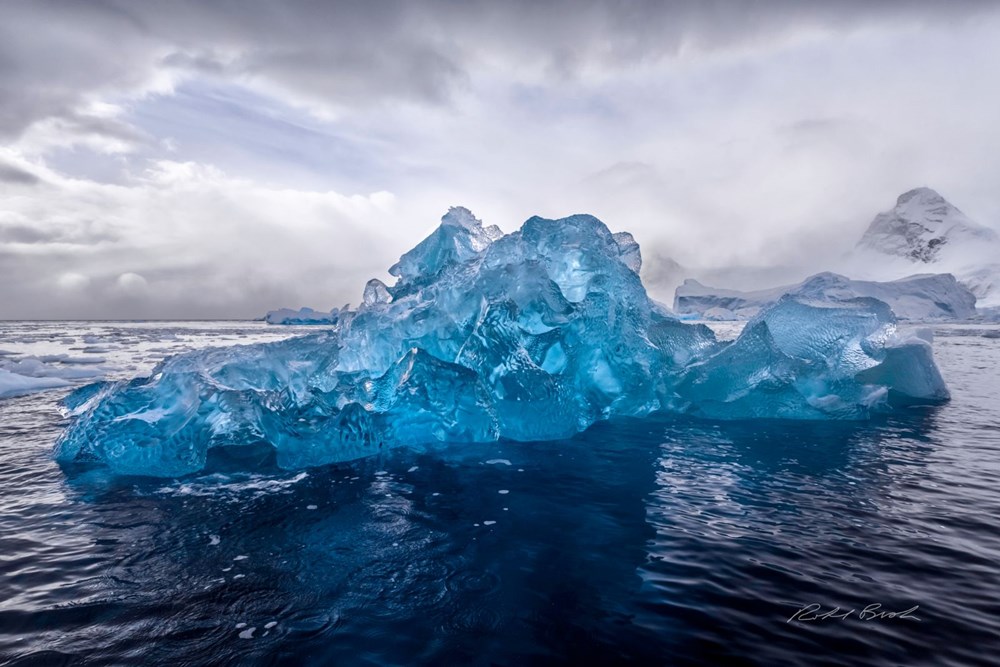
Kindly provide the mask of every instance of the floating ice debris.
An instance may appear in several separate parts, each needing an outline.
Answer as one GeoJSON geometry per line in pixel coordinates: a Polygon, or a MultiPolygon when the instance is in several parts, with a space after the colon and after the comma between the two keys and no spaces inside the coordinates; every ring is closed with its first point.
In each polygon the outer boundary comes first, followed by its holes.
{"type": "Polygon", "coordinates": [[[510,461],[506,459],[491,459],[484,462],[488,465],[498,465],[498,464],[502,465],[511,466],[512,465],[510,461]]]}
{"type": "Polygon", "coordinates": [[[506,495],[509,494],[509,490],[505,489],[500,489],[502,490],[498,490],[498,494],[502,495],[506,495]]]}
{"type": "Polygon", "coordinates": [[[8,398],[45,390],[69,386],[70,382],[64,379],[47,377],[33,377],[19,374],[0,368],[0,398],[8,398]]]}
{"type": "Polygon", "coordinates": [[[318,509],[318,506],[314,504],[309,504],[311,505],[307,505],[306,508],[308,510],[314,510],[318,509]]]}
{"type": "Polygon", "coordinates": [[[216,546],[220,544],[221,540],[219,536],[214,534],[209,536],[210,540],[210,545],[212,546],[216,546]]]}
{"type": "Polygon", "coordinates": [[[484,526],[490,526],[496,524],[496,521],[492,520],[486,520],[482,522],[484,526]]]}
{"type": "Polygon", "coordinates": [[[277,625],[277,621],[271,621],[267,623],[266,623],[264,627],[267,630],[271,629],[277,625]]]}
{"type": "Polygon", "coordinates": [[[337,323],[339,315],[339,309],[335,308],[328,312],[316,311],[311,308],[305,307],[297,311],[286,308],[270,311],[265,315],[264,319],[268,324],[283,325],[332,325],[337,323]]]}
{"type": "Polygon", "coordinates": [[[56,458],[102,462],[120,473],[177,476],[203,469],[210,447],[266,443],[274,448],[278,466],[294,469],[361,458],[395,445],[434,442],[491,442],[502,438],[525,441],[566,438],[615,415],[638,417],[660,410],[711,418],[861,419],[906,405],[941,402],[949,397],[926,340],[897,337],[894,314],[874,297],[823,301],[802,294],[786,296],[757,315],[735,341],[719,342],[709,328],[669,318],[649,300],[638,275],[639,251],[631,236],[613,235],[601,221],[585,214],[551,221],[534,216],[509,235],[484,226],[466,209],[454,208],[443,218],[441,226],[389,270],[399,280],[384,290],[372,284],[362,308],[339,310],[335,328],[274,343],[199,350],[165,359],[149,377],[78,390],[66,400],[73,421],[56,446],[56,458]]]}
{"type": "Polygon", "coordinates": [[[252,639],[255,631],[256,631],[256,626],[252,626],[239,633],[239,639],[252,639]]]}

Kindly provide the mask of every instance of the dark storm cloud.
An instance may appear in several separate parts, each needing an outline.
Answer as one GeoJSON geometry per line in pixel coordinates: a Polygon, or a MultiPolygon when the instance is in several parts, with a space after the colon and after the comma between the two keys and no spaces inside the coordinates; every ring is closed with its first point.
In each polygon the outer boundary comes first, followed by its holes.
{"type": "MultiPolygon", "coordinates": [[[[591,68],[615,68],[675,55],[686,50],[707,50],[750,44],[803,28],[847,29],[874,22],[920,22],[961,20],[992,5],[987,2],[960,2],[843,0],[839,2],[790,0],[759,2],[695,0],[667,2],[528,1],[414,2],[399,0],[345,2],[237,0],[114,1],[36,0],[5,3],[0,28],[0,136],[15,137],[34,121],[51,116],[71,117],[92,93],[140,89],[164,70],[189,70],[268,82],[292,95],[332,105],[353,106],[396,100],[440,104],[469,80],[500,61],[543,70],[550,77],[574,77],[591,68]]],[[[122,128],[95,128],[119,133],[122,128]]]]}
{"type": "Polygon", "coordinates": [[[18,167],[0,162],[0,182],[4,182],[23,185],[34,185],[40,182],[41,179],[36,175],[18,167]]]}
{"type": "Polygon", "coordinates": [[[15,2],[4,3],[0,23],[0,138],[16,136],[33,122],[48,117],[73,114],[88,94],[108,89],[129,89],[142,84],[151,74],[148,64],[149,36],[125,15],[115,11],[109,11],[103,3],[49,2],[15,2]]]}
{"type": "Polygon", "coordinates": [[[996,91],[1000,6],[993,2],[830,0],[601,2],[582,0],[308,2],[304,0],[9,0],[0,7],[0,317],[252,316],[279,305],[327,308],[359,298],[360,287],[426,234],[450,204],[468,205],[485,220],[511,231],[528,216],[590,212],[640,239],[648,281],[666,285],[692,271],[736,264],[775,265],[794,257],[814,270],[899,193],[924,182],[956,194],[955,202],[986,224],[995,219],[1000,96],[996,91]]]}
{"type": "Polygon", "coordinates": [[[24,225],[0,225],[0,242],[7,243],[21,243],[28,244],[45,243],[52,240],[53,235],[49,232],[24,225]]]}

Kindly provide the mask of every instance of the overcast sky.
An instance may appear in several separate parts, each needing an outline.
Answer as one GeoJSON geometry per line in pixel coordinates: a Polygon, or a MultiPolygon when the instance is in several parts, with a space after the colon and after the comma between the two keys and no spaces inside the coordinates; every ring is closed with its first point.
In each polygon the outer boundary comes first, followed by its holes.
{"type": "Polygon", "coordinates": [[[642,245],[647,283],[656,284],[670,257],[696,272],[714,267],[792,265],[818,269],[855,242],[875,213],[891,207],[899,193],[921,184],[933,187],[977,221],[997,227],[1000,214],[1000,14],[993,2],[818,1],[562,2],[341,2],[8,0],[0,21],[0,317],[252,317],[279,306],[328,308],[359,301],[363,285],[429,232],[450,205],[465,205],[485,221],[511,232],[528,217],[594,213],[615,230],[631,230],[642,245]]]}

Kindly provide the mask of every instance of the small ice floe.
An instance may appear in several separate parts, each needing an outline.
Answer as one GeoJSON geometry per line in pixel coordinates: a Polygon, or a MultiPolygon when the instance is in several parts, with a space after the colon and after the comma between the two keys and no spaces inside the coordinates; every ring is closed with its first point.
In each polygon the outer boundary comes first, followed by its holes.
{"type": "Polygon", "coordinates": [[[256,626],[252,626],[239,633],[239,638],[244,639],[253,639],[253,635],[256,630],[256,626]]]}
{"type": "Polygon", "coordinates": [[[94,365],[106,363],[106,359],[102,357],[75,357],[63,354],[57,355],[42,355],[37,358],[44,363],[58,363],[70,365],[94,365]]]}
{"type": "Polygon", "coordinates": [[[209,536],[209,544],[212,546],[216,546],[220,544],[221,540],[219,536],[214,534],[213,534],[209,536]]]}
{"type": "Polygon", "coordinates": [[[248,559],[248,555],[239,555],[233,558],[234,561],[239,561],[248,559]]]}
{"type": "Polygon", "coordinates": [[[23,375],[0,369],[0,398],[7,398],[49,389],[59,388],[69,386],[70,383],[66,380],[58,378],[39,378],[23,375]]]}
{"type": "Polygon", "coordinates": [[[502,489],[498,490],[498,493],[502,495],[506,495],[509,494],[509,490],[505,489],[502,489]]]}
{"type": "Polygon", "coordinates": [[[318,506],[314,504],[309,504],[311,505],[307,505],[306,508],[308,510],[314,510],[318,509],[318,506]]]}
{"type": "Polygon", "coordinates": [[[503,465],[510,466],[513,464],[509,460],[505,459],[491,459],[484,462],[488,465],[503,465]]]}
{"type": "Polygon", "coordinates": [[[417,471],[419,468],[419,466],[415,466],[417,465],[411,467],[406,471],[409,473],[411,473],[417,471]]]}
{"type": "Polygon", "coordinates": [[[268,630],[276,626],[278,622],[274,621],[271,621],[264,625],[264,629],[268,630]]]}
{"type": "Polygon", "coordinates": [[[487,520],[483,521],[483,523],[484,526],[490,526],[496,524],[496,521],[492,520],[487,520]]]}

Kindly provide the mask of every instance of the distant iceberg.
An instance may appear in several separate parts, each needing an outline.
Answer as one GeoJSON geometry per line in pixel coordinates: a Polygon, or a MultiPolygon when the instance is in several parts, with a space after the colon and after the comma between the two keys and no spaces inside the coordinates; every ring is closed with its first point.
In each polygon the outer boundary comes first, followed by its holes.
{"type": "Polygon", "coordinates": [[[278,325],[330,325],[338,323],[339,309],[335,308],[328,312],[316,311],[311,308],[304,307],[298,310],[284,308],[276,310],[268,311],[263,319],[269,324],[278,325]]]}
{"type": "Polygon", "coordinates": [[[598,218],[583,214],[557,220],[533,217],[511,235],[483,225],[465,208],[452,208],[435,231],[389,270],[398,280],[393,286],[369,283],[362,307],[340,310],[335,327],[281,342],[200,350],[164,360],[149,377],[81,388],[66,399],[72,422],[55,446],[57,459],[100,462],[121,473],[174,476],[201,470],[211,447],[266,443],[275,449],[277,464],[290,469],[356,459],[395,445],[434,442],[528,441],[566,438],[601,420],[664,411],[710,418],[862,419],[907,405],[939,402],[949,398],[926,339],[900,338],[890,307],[874,298],[848,298],[830,303],[803,294],[785,296],[756,316],[734,342],[719,342],[707,326],[680,322],[649,299],[638,274],[642,256],[631,234],[612,234],[598,218]]]}
{"type": "Polygon", "coordinates": [[[826,272],[812,276],[799,284],[753,291],[743,291],[710,287],[689,278],[675,290],[674,308],[678,315],[698,315],[708,320],[748,320],[786,294],[792,294],[809,299],[825,301],[839,301],[859,297],[873,297],[888,304],[898,319],[912,321],[967,320],[976,317],[976,296],[950,274],[922,274],[885,282],[854,280],[834,273],[826,272]]]}

